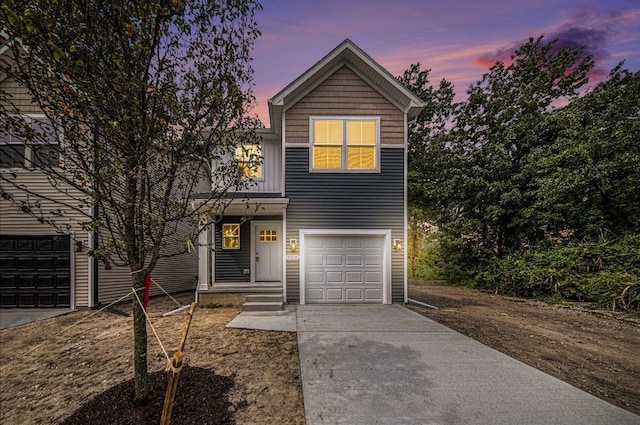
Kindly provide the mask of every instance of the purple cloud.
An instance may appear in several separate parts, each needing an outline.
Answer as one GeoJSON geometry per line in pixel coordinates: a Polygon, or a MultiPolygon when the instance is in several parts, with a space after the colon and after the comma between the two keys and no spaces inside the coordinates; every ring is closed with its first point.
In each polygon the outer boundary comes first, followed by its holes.
{"type": "MultiPolygon", "coordinates": [[[[639,11],[633,10],[623,13],[612,13],[604,15],[597,15],[586,10],[582,10],[571,19],[552,31],[546,31],[544,35],[547,42],[555,40],[554,53],[566,47],[578,48],[585,47],[584,56],[591,55],[595,62],[595,68],[589,73],[590,81],[595,82],[605,79],[610,71],[601,67],[613,56],[610,50],[613,39],[617,33],[617,29],[627,24],[630,20],[637,19],[639,11]]],[[[492,66],[495,62],[500,61],[508,65],[511,61],[511,56],[519,46],[523,44],[526,40],[521,40],[508,46],[492,52],[486,52],[476,57],[473,63],[484,68],[492,66]]],[[[532,38],[539,35],[531,34],[532,38]]]]}

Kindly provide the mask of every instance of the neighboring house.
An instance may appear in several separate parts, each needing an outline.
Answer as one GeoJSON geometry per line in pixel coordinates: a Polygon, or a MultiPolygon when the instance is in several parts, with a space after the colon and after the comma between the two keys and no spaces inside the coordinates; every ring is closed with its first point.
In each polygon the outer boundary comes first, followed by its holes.
{"type": "Polygon", "coordinates": [[[206,227],[200,237],[199,276],[198,292],[202,294],[224,290],[281,290],[284,301],[302,303],[381,303],[402,302],[407,300],[407,126],[425,106],[423,102],[351,41],[347,39],[268,102],[272,129],[263,130],[261,144],[237,149],[237,158],[243,173],[255,180],[255,185],[246,191],[230,194],[233,198],[219,223],[206,227]]]}
{"type": "MultiPolygon", "coordinates": [[[[59,220],[60,225],[68,229],[62,234],[25,213],[4,197],[0,197],[0,307],[5,308],[55,307],[60,308],[92,307],[117,300],[131,290],[131,276],[128,267],[116,267],[106,270],[103,264],[87,254],[96,243],[96,234],[82,229],[79,223],[86,216],[66,208],[59,220]]],[[[37,167],[44,161],[55,161],[59,158],[48,156],[37,157],[32,148],[10,132],[0,120],[0,171],[41,196],[29,195],[15,189],[0,179],[0,184],[5,191],[17,200],[39,201],[43,210],[54,211],[62,207],[54,201],[69,201],[74,198],[64,196],[65,191],[72,196],[73,188],[65,188],[61,182],[51,182],[37,167]]],[[[153,277],[166,291],[195,290],[197,271],[197,254],[193,253],[162,260],[153,272],[153,277]]],[[[46,117],[33,101],[28,91],[14,80],[0,72],[0,90],[8,94],[25,119],[39,125],[47,124],[46,117]]],[[[157,287],[152,286],[152,294],[162,293],[157,287]]],[[[92,214],[91,206],[82,206],[88,214],[92,214]]],[[[5,47],[0,48],[0,55],[7,53],[5,47]]],[[[50,143],[60,143],[57,139],[50,143]]]]}

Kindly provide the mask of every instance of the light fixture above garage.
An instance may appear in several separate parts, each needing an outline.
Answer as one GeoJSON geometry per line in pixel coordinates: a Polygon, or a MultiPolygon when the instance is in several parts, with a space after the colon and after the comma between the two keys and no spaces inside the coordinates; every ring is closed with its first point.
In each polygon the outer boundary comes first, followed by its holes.
{"type": "Polygon", "coordinates": [[[393,239],[393,243],[392,246],[394,251],[399,252],[397,251],[402,251],[402,244],[401,239],[393,239]]]}
{"type": "Polygon", "coordinates": [[[289,247],[291,252],[297,252],[298,248],[298,241],[299,240],[291,238],[289,242],[289,247]]]}

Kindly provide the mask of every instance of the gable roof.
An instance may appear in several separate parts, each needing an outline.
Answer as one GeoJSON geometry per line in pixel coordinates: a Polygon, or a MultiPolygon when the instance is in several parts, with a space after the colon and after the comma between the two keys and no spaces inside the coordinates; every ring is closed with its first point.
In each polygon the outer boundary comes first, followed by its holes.
{"type": "Polygon", "coordinates": [[[319,61],[268,101],[271,125],[276,131],[280,130],[282,113],[291,107],[343,66],[346,66],[376,90],[391,103],[406,114],[409,121],[413,120],[424,107],[426,103],[418,97],[395,78],[385,69],[349,39],[345,39],[342,43],[335,48],[319,61]]]}

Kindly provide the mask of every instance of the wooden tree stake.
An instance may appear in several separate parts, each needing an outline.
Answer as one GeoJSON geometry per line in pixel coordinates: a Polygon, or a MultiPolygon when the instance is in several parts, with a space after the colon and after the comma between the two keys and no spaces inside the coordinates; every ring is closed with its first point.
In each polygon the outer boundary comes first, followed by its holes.
{"type": "Polygon", "coordinates": [[[185,327],[183,331],[178,350],[174,354],[171,362],[173,367],[170,372],[161,419],[160,425],[169,425],[178,384],[184,357],[184,352],[183,352],[196,303],[192,303],[186,319],[185,327]]]}

